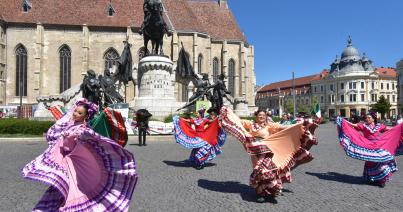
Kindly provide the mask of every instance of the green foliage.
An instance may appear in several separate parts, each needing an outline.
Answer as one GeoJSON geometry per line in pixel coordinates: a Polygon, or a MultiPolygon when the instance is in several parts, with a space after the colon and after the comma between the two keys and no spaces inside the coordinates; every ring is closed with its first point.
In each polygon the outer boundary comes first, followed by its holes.
{"type": "Polygon", "coordinates": [[[25,119],[18,119],[9,118],[5,119],[0,119],[0,134],[13,134],[34,135],[43,135],[54,123],[55,122],[47,121],[33,121],[25,119]]]}
{"type": "Polygon", "coordinates": [[[388,100],[382,95],[381,94],[380,98],[376,104],[372,105],[372,109],[380,113],[383,120],[385,114],[390,111],[391,104],[390,104],[389,100],[388,100]]]}
{"type": "Polygon", "coordinates": [[[297,107],[297,112],[300,113],[307,113],[309,114],[311,110],[310,111],[311,106],[309,105],[302,104],[298,104],[297,107]]]}
{"type": "Polygon", "coordinates": [[[173,114],[171,114],[167,116],[164,118],[164,123],[168,123],[173,122],[173,114]]]}
{"type": "Polygon", "coordinates": [[[278,116],[273,116],[272,119],[274,122],[280,122],[281,120],[282,119],[278,116]]]}
{"type": "Polygon", "coordinates": [[[293,113],[294,108],[293,103],[294,105],[294,102],[292,98],[291,98],[287,100],[285,104],[285,112],[289,113],[293,113]]]}
{"type": "Polygon", "coordinates": [[[314,106],[315,107],[316,104],[319,103],[318,96],[312,96],[311,101],[311,108],[312,110],[314,106]]]}
{"type": "Polygon", "coordinates": [[[321,124],[325,124],[329,122],[329,119],[327,118],[323,118],[320,123],[321,124]]]}
{"type": "MultiPolygon", "coordinates": [[[[296,108],[297,113],[307,113],[309,114],[318,101],[316,96],[313,96],[310,104],[306,104],[302,103],[296,104],[297,110],[296,108]]],[[[292,97],[285,102],[285,112],[289,113],[293,113],[294,109],[294,101],[292,97]]]]}
{"type": "Polygon", "coordinates": [[[252,121],[256,118],[253,116],[248,116],[244,117],[240,117],[240,118],[246,120],[251,120],[252,121]]]}

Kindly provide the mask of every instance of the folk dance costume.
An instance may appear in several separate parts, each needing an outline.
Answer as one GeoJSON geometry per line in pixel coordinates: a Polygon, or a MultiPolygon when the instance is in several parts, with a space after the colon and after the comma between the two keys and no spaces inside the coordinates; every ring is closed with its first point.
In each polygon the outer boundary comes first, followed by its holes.
{"type": "Polygon", "coordinates": [[[114,141],[97,133],[85,122],[78,122],[73,119],[76,108],[87,106],[87,113],[90,119],[97,109],[97,106],[89,102],[85,99],[81,99],[60,119],[48,130],[46,138],[49,146],[46,151],[24,167],[22,173],[25,178],[39,181],[47,184],[50,186],[35,207],[34,211],[128,211],[129,204],[137,181],[137,176],[134,158],[132,154],[114,141]]]}
{"type": "Polygon", "coordinates": [[[188,149],[192,149],[189,159],[194,167],[201,170],[207,161],[214,159],[217,155],[221,153],[221,147],[225,144],[226,135],[219,125],[217,118],[210,120],[205,118],[193,119],[184,119],[174,115],[173,119],[175,135],[176,142],[184,147],[188,149]],[[193,124],[194,130],[192,127],[193,124]]]}
{"type": "Polygon", "coordinates": [[[372,124],[366,123],[362,124],[352,125],[342,118],[338,117],[337,120],[339,139],[341,145],[349,157],[365,161],[363,175],[364,179],[373,184],[383,187],[397,169],[395,158],[395,154],[402,141],[402,124],[396,126],[388,131],[385,125],[377,123],[372,124]]]}
{"type": "Polygon", "coordinates": [[[255,190],[258,196],[258,201],[262,198],[273,197],[280,193],[283,187],[282,183],[291,182],[291,174],[290,170],[301,164],[309,162],[314,158],[308,151],[312,145],[318,144],[313,134],[317,125],[306,123],[308,122],[287,126],[281,125],[277,123],[265,123],[261,125],[247,120],[240,120],[238,116],[234,114],[232,110],[227,107],[223,107],[220,112],[219,119],[222,127],[225,131],[238,139],[243,145],[246,151],[250,154],[253,170],[250,176],[250,184],[255,190]]]}

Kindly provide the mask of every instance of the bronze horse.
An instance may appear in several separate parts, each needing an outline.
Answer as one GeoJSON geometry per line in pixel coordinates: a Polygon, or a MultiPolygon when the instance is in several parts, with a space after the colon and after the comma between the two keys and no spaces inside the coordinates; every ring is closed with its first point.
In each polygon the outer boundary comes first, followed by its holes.
{"type": "Polygon", "coordinates": [[[152,49],[151,54],[158,55],[163,55],[163,39],[165,32],[169,36],[171,35],[165,22],[163,18],[163,8],[161,0],[150,0],[145,3],[144,7],[145,11],[144,30],[143,36],[144,40],[144,46],[146,49],[146,56],[148,53],[148,43],[151,39],[152,45],[152,49]]]}

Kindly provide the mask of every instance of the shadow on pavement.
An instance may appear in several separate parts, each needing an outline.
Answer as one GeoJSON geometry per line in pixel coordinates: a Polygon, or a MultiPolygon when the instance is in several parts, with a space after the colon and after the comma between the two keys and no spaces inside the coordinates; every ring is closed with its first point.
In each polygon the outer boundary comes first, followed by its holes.
{"type": "Polygon", "coordinates": [[[343,174],[337,173],[335,172],[319,173],[305,172],[306,174],[317,177],[318,178],[324,180],[339,182],[344,183],[361,185],[366,183],[362,177],[360,176],[354,176],[343,174]]]}
{"type": "Polygon", "coordinates": [[[133,146],[141,146],[137,143],[131,143],[129,144],[126,145],[133,146]]]}
{"type": "MultiPolygon", "coordinates": [[[[163,160],[165,161],[161,161],[163,162],[167,165],[169,166],[180,167],[192,167],[192,165],[190,161],[189,160],[179,161],[171,161],[163,160]]],[[[216,164],[212,163],[207,163],[203,166],[205,167],[209,167],[216,166],[216,164]]]]}
{"type": "MultiPolygon", "coordinates": [[[[254,189],[247,185],[239,183],[239,182],[232,181],[220,182],[207,180],[203,179],[199,179],[198,182],[198,186],[205,189],[212,191],[227,193],[238,193],[240,194],[242,199],[249,202],[256,202],[256,195],[254,189]]],[[[278,200],[272,199],[269,202],[276,204],[278,200]]]]}

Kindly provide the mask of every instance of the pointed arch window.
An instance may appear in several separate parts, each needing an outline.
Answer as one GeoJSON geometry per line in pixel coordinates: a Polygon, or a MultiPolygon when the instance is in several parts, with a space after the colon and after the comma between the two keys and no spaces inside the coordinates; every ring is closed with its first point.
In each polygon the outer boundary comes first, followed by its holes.
{"type": "Polygon", "coordinates": [[[107,10],[108,16],[110,17],[114,16],[116,12],[112,5],[111,1],[108,5],[107,10]]]}
{"type": "Polygon", "coordinates": [[[66,45],[64,45],[60,48],[59,52],[60,64],[60,94],[71,87],[71,52],[70,48],[66,45]]]}
{"type": "Polygon", "coordinates": [[[220,70],[219,69],[220,67],[218,58],[214,58],[213,61],[213,82],[216,82],[217,81],[220,70]]]}
{"type": "Polygon", "coordinates": [[[25,47],[21,44],[19,45],[18,45],[15,52],[16,58],[16,96],[27,96],[27,51],[25,47]]]}
{"type": "Polygon", "coordinates": [[[186,84],[182,84],[182,100],[183,102],[187,102],[189,98],[188,94],[189,90],[188,89],[188,85],[186,84]]]}
{"type": "Polygon", "coordinates": [[[115,70],[118,64],[118,59],[119,61],[120,57],[117,51],[113,48],[110,48],[105,52],[104,57],[105,65],[104,70],[108,70],[111,72],[109,73],[114,73],[115,70]]]}
{"type": "Polygon", "coordinates": [[[232,59],[230,59],[228,65],[228,89],[231,93],[232,96],[234,96],[235,92],[235,61],[232,59]]]}
{"type": "Polygon", "coordinates": [[[23,0],[22,4],[22,8],[23,12],[27,12],[32,8],[32,4],[28,1],[30,0],[23,0]]]}
{"type": "Polygon", "coordinates": [[[202,74],[203,62],[203,55],[201,54],[199,54],[198,59],[198,74],[202,74]]]}

